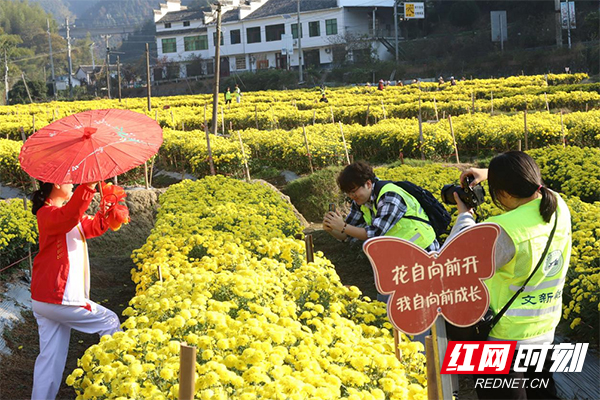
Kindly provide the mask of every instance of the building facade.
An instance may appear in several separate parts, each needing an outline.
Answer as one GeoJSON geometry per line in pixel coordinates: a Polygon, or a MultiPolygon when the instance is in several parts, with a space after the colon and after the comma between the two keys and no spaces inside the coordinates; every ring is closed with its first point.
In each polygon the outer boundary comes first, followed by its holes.
{"type": "MultiPolygon", "coordinates": [[[[362,57],[376,57],[383,60],[394,58],[393,47],[394,35],[393,0],[300,0],[300,30],[298,30],[298,2],[294,0],[222,0],[222,31],[220,47],[221,65],[221,75],[226,76],[231,73],[273,68],[282,69],[297,68],[299,64],[299,54],[298,49],[301,44],[305,67],[327,68],[345,61],[352,61],[362,57]]],[[[154,79],[170,79],[213,74],[214,62],[216,38],[216,12],[191,11],[184,8],[178,0],[167,0],[155,14],[158,62],[154,72],[154,79]]]]}

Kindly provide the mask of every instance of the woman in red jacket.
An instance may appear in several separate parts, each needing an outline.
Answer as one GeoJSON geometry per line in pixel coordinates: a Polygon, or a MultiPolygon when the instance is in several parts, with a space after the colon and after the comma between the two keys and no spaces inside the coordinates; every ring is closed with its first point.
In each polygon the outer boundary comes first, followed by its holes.
{"type": "Polygon", "coordinates": [[[90,273],[88,251],[86,239],[102,235],[109,227],[100,210],[93,218],[85,214],[95,194],[96,183],[82,184],[73,192],[73,184],[61,184],[43,183],[40,189],[34,193],[32,212],[37,218],[39,234],[39,252],[34,261],[31,288],[33,312],[38,324],[40,343],[40,353],[35,362],[32,400],[55,398],[60,386],[68,352],[71,328],[86,333],[97,333],[101,336],[113,333],[120,330],[120,323],[117,314],[89,300],[90,273]]]}

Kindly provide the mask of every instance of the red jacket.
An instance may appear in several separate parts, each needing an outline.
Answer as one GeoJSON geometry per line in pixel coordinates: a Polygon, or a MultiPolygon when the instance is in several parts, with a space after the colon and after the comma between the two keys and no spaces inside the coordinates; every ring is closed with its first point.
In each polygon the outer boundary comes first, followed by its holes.
{"type": "Polygon", "coordinates": [[[89,276],[89,260],[86,239],[102,235],[108,229],[108,225],[101,214],[97,213],[95,217],[91,217],[84,214],[92,201],[95,191],[86,185],[80,185],[74,192],[71,199],[62,207],[53,206],[49,200],[36,213],[39,233],[39,254],[34,258],[31,288],[32,299],[37,301],[56,304],[84,306],[88,305],[90,280],[89,276]]]}

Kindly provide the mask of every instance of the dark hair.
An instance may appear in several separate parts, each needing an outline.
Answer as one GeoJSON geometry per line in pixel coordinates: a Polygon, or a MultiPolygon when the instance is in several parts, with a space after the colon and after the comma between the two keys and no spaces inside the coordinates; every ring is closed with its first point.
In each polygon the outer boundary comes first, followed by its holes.
{"type": "Polygon", "coordinates": [[[47,183],[39,182],[40,189],[33,192],[32,197],[32,212],[35,216],[38,210],[42,207],[52,191],[54,184],[52,183],[47,183]]]}
{"type": "Polygon", "coordinates": [[[533,159],[528,154],[518,151],[510,151],[501,154],[493,158],[489,164],[488,175],[488,179],[490,194],[493,201],[497,206],[504,208],[498,199],[498,193],[503,192],[517,198],[527,198],[532,196],[536,191],[540,190],[542,198],[539,210],[541,215],[545,222],[549,222],[552,215],[556,210],[557,206],[557,200],[554,194],[547,188],[543,184],[539,167],[533,159]]]}
{"type": "Polygon", "coordinates": [[[353,190],[354,188],[362,186],[369,180],[373,183],[376,179],[376,177],[371,166],[362,161],[358,161],[346,166],[340,173],[337,178],[337,183],[339,187],[343,192],[347,193],[353,190]]]}

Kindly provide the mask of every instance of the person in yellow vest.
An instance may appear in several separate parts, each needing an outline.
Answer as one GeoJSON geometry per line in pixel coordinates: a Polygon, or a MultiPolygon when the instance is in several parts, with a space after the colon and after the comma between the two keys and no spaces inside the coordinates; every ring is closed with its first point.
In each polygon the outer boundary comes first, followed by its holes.
{"type": "MultiPolygon", "coordinates": [[[[323,229],[338,240],[346,241],[349,237],[361,240],[379,236],[393,236],[408,240],[428,251],[438,250],[440,246],[436,239],[436,234],[432,227],[424,222],[403,217],[413,216],[428,221],[427,215],[414,197],[395,184],[389,183],[382,187],[376,199],[374,191],[375,183],[378,179],[371,166],[364,162],[358,161],[347,166],[337,177],[337,182],[340,189],[352,200],[351,209],[345,220],[339,211],[330,211],[323,218],[323,229]]],[[[378,295],[378,300],[387,301],[387,296],[378,295]]]]}
{"type": "MultiPolygon", "coordinates": [[[[487,178],[491,197],[494,203],[507,212],[488,218],[485,222],[496,222],[501,228],[495,251],[496,271],[492,278],[485,281],[490,295],[490,307],[496,315],[523,285],[541,259],[556,221],[556,229],[545,258],[525,288],[490,332],[489,340],[517,340],[517,345],[553,343],[554,333],[562,314],[562,294],[571,252],[571,221],[569,209],[563,199],[556,193],[544,186],[539,168],[533,159],[524,152],[511,151],[499,155],[492,159],[488,169],[471,168],[461,173],[461,182],[468,176],[473,177],[472,187],[487,178]]],[[[488,389],[477,387],[478,399],[557,399],[555,383],[549,370],[551,352],[548,352],[543,371],[539,373],[531,372],[515,372],[512,367],[509,375],[503,378],[542,378],[549,383],[547,388],[503,388],[488,389]]],[[[455,193],[459,214],[448,240],[462,229],[476,224],[471,211],[455,193]]]]}

